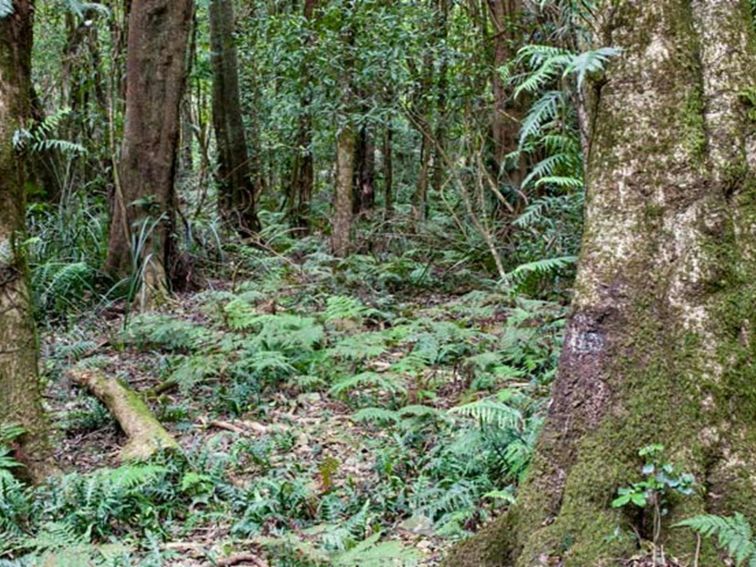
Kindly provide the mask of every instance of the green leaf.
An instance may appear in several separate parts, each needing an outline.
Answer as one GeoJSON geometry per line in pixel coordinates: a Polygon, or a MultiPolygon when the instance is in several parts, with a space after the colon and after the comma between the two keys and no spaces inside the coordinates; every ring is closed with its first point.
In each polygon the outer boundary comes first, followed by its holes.
{"type": "Polygon", "coordinates": [[[11,15],[14,11],[13,0],[0,0],[0,19],[11,15]]]}

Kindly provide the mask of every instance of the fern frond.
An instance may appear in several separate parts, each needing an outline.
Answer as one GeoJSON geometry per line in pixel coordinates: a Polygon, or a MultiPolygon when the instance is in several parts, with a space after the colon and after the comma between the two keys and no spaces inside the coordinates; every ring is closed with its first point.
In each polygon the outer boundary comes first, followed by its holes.
{"type": "Polygon", "coordinates": [[[14,12],[13,0],[0,0],[0,19],[7,17],[13,14],[14,12]]]}
{"type": "Polygon", "coordinates": [[[533,105],[522,122],[519,141],[520,149],[531,138],[539,135],[543,128],[544,124],[555,119],[558,115],[559,107],[563,103],[564,92],[556,90],[546,91],[533,105]]]}
{"type": "Polygon", "coordinates": [[[742,513],[736,513],[732,516],[727,517],[710,514],[699,515],[677,523],[674,527],[688,527],[705,537],[716,537],[718,545],[725,550],[738,566],[748,562],[750,567],[756,560],[756,546],[751,525],[742,513]]]}
{"type": "Polygon", "coordinates": [[[398,376],[386,373],[364,372],[359,374],[341,379],[332,386],[330,390],[331,395],[339,397],[343,396],[350,392],[359,388],[384,391],[391,394],[406,394],[406,387],[402,379],[398,376]]]}
{"type": "Polygon", "coordinates": [[[605,47],[594,50],[585,52],[573,57],[564,70],[564,75],[573,74],[577,76],[577,82],[578,88],[581,88],[586,75],[588,74],[602,71],[609,59],[618,55],[621,53],[621,49],[610,47],[605,47]]]}
{"type": "Polygon", "coordinates": [[[568,266],[574,265],[577,261],[577,256],[563,256],[565,257],[550,258],[539,260],[520,265],[513,271],[507,274],[507,280],[511,283],[517,284],[532,274],[537,274],[541,276],[556,272],[568,266]]]}
{"type": "Polygon", "coordinates": [[[353,414],[352,417],[355,421],[373,423],[381,425],[392,423],[397,423],[400,421],[400,417],[397,412],[379,407],[368,407],[360,410],[353,414]]]}
{"type": "Polygon", "coordinates": [[[519,429],[522,424],[522,415],[520,411],[503,403],[490,399],[483,399],[477,401],[450,409],[450,413],[474,419],[482,425],[493,425],[501,429],[519,429]]]}

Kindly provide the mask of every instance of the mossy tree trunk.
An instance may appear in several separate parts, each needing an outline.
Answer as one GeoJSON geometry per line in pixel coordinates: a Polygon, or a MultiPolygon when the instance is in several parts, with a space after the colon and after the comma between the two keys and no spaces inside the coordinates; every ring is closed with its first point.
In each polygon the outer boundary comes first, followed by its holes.
{"type": "Polygon", "coordinates": [[[237,50],[234,37],[235,21],[232,0],[211,0],[209,8],[213,71],[213,120],[218,152],[219,208],[227,224],[243,237],[253,236],[260,228],[255,205],[255,191],[241,109],[237,50]]]}
{"type": "MultiPolygon", "coordinates": [[[[573,307],[547,421],[529,474],[514,508],[485,532],[452,551],[446,565],[564,566],[568,567],[607,566],[638,552],[628,512],[610,508],[618,488],[640,479],[639,448],[655,442],[667,446],[667,460],[696,476],[697,494],[676,499],[663,522],[661,542],[668,554],[690,561],[696,542],[687,530],[670,528],[672,523],[701,512],[726,514],[737,510],[756,522],[756,167],[756,47],[747,0],[607,0],[599,3],[594,29],[596,45],[612,45],[624,50],[592,90],[590,151],[587,160],[586,224],[573,307]]],[[[722,565],[713,549],[705,549],[699,565],[722,565]]]]}
{"type": "Polygon", "coordinates": [[[25,259],[20,248],[23,241],[25,208],[22,162],[16,154],[12,142],[14,134],[30,115],[30,92],[33,2],[22,0],[14,2],[14,12],[9,16],[0,19],[0,424],[7,425],[15,424],[23,426],[27,433],[20,438],[15,456],[26,465],[26,469],[33,479],[40,480],[51,471],[49,446],[46,439],[46,423],[43,415],[37,365],[37,345],[25,259]]]}
{"type": "Polygon", "coordinates": [[[119,167],[121,184],[117,187],[112,213],[106,270],[118,278],[132,274],[135,262],[142,268],[141,302],[144,307],[159,301],[169,288],[168,282],[175,255],[174,233],[176,198],[174,187],[180,124],[180,105],[186,80],[188,43],[191,29],[194,4],[192,0],[133,0],[129,17],[127,60],[126,108],[122,152],[119,167]]]}

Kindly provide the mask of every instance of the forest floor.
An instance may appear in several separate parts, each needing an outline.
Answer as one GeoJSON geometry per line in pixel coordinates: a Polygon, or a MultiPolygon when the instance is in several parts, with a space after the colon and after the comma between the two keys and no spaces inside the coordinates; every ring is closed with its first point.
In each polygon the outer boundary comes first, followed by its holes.
{"type": "Polygon", "coordinates": [[[447,546],[477,530],[511,502],[537,436],[559,349],[564,309],[556,303],[518,299],[465,274],[459,278],[406,258],[383,261],[365,255],[342,261],[314,253],[297,259],[280,257],[259,262],[253,278],[209,282],[206,291],[178,296],[157,313],[129,315],[114,306],[66,331],[47,335],[43,349],[50,407],[59,436],[57,459],[66,472],[48,514],[56,522],[75,527],[102,557],[122,555],[143,565],[437,565],[447,546]],[[137,390],[184,450],[184,458],[163,456],[148,465],[124,464],[118,460],[124,437],[105,408],[68,378],[74,368],[97,368],[137,390]]]}

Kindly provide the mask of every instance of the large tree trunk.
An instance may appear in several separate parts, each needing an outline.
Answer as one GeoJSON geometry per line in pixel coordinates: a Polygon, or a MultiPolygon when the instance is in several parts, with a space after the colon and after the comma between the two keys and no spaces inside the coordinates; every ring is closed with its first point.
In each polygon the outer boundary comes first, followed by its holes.
{"type": "MultiPolygon", "coordinates": [[[[628,513],[609,506],[618,488],[640,479],[638,449],[653,442],[667,446],[667,460],[696,476],[697,494],[677,499],[664,519],[661,541],[670,555],[690,560],[696,543],[687,530],[668,528],[673,523],[698,512],[727,513],[739,511],[756,522],[756,156],[753,80],[756,75],[756,45],[747,1],[738,0],[605,0],[599,5],[595,44],[616,46],[624,50],[595,89],[590,153],[587,162],[586,224],[573,308],[547,421],[531,469],[514,509],[485,533],[453,551],[446,565],[609,566],[636,552],[628,513]]],[[[709,548],[698,563],[708,566],[723,564],[709,548]]]]}
{"type": "Polygon", "coordinates": [[[185,84],[187,64],[186,57],[193,12],[193,0],[133,0],[129,17],[126,110],[120,170],[120,183],[115,196],[111,222],[106,269],[117,278],[130,275],[135,262],[142,268],[142,303],[145,307],[161,298],[168,289],[168,277],[173,264],[175,245],[173,236],[176,201],[174,183],[180,122],[180,104],[185,84]],[[132,240],[136,245],[137,258],[132,258],[132,240]]]}
{"type": "Polygon", "coordinates": [[[40,481],[51,469],[49,448],[46,438],[46,424],[43,414],[37,366],[37,346],[26,263],[20,248],[24,238],[25,203],[22,164],[15,151],[11,140],[30,113],[32,28],[33,2],[26,0],[14,1],[15,13],[0,19],[0,425],[18,424],[26,430],[18,445],[16,458],[23,462],[32,478],[40,481]]]}
{"type": "Polygon", "coordinates": [[[232,0],[212,0],[209,7],[213,70],[213,120],[219,159],[219,204],[221,213],[227,224],[244,237],[249,237],[260,230],[255,205],[255,188],[251,174],[249,157],[241,109],[238,69],[238,57],[234,38],[235,22],[232,0]]]}

